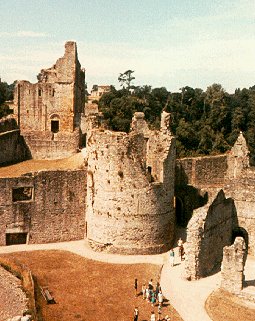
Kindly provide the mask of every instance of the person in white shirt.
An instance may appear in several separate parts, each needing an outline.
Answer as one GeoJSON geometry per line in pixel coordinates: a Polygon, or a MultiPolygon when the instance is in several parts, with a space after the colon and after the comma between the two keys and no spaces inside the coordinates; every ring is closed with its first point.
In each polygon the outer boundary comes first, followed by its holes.
{"type": "Polygon", "coordinates": [[[156,321],[156,316],[153,310],[151,313],[150,321],[156,321]]]}

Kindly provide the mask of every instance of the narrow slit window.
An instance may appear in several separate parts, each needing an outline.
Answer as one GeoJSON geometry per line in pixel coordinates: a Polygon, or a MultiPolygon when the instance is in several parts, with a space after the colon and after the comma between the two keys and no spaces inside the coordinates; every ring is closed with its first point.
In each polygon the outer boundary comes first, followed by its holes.
{"type": "Polygon", "coordinates": [[[38,91],[38,96],[41,96],[42,94],[42,90],[40,88],[38,91]]]}

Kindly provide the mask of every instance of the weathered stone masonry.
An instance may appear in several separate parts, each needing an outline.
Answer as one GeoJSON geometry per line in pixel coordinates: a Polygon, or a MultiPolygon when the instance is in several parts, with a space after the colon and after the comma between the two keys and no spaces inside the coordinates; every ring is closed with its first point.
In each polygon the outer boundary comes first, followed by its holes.
{"type": "MultiPolygon", "coordinates": [[[[93,130],[88,140],[88,169],[87,220],[88,232],[87,237],[92,247],[97,250],[129,254],[134,253],[139,254],[158,253],[168,250],[173,243],[175,226],[174,195],[174,178],[175,142],[169,131],[148,133],[145,125],[145,134],[142,129],[133,126],[131,134],[116,132],[93,130]]],[[[135,119],[143,117],[140,113],[137,113],[135,119]]]]}
{"type": "Polygon", "coordinates": [[[222,288],[234,294],[239,294],[243,288],[244,276],[245,254],[245,240],[241,237],[237,237],[233,245],[224,247],[223,254],[223,259],[221,269],[221,288],[222,288]]]}
{"type": "Polygon", "coordinates": [[[57,60],[56,64],[52,67],[48,69],[43,69],[38,76],[38,83],[32,84],[27,81],[18,81],[15,88],[14,99],[14,114],[21,132],[30,150],[32,158],[41,159],[54,159],[67,157],[74,153],[76,153],[80,143],[80,127],[81,115],[84,111],[85,93],[85,74],[80,65],[78,60],[76,42],[67,42],[65,45],[65,53],[63,57],[57,60]]]}
{"type": "Polygon", "coordinates": [[[183,212],[193,211],[193,215],[187,226],[187,246],[186,273],[188,278],[195,279],[204,276],[214,270],[220,263],[222,259],[222,251],[223,247],[231,244],[236,236],[242,236],[246,241],[247,249],[250,254],[255,254],[255,217],[254,213],[255,207],[255,181],[254,168],[249,166],[249,152],[244,138],[241,132],[231,151],[224,155],[177,160],[178,167],[176,173],[176,196],[182,198],[183,212]],[[191,209],[187,209],[187,204],[197,204],[193,199],[194,195],[187,193],[182,193],[183,190],[187,192],[191,189],[191,185],[197,189],[197,195],[199,196],[207,194],[208,201],[203,207],[195,206],[191,209]],[[216,195],[223,189],[226,198],[220,198],[216,195]],[[215,225],[214,229],[209,228],[208,233],[206,233],[206,224],[215,225]],[[214,204],[218,204],[216,208],[214,204]]]}
{"type": "Polygon", "coordinates": [[[187,258],[185,262],[186,277],[189,279],[197,279],[208,275],[217,271],[220,267],[222,259],[224,246],[232,244],[232,233],[237,223],[235,218],[236,216],[235,208],[233,199],[226,199],[223,191],[221,190],[213,201],[211,205],[208,204],[202,208],[196,209],[188,225],[187,241],[186,246],[186,254],[187,258]]]}
{"type": "Polygon", "coordinates": [[[6,245],[7,234],[12,235],[22,233],[27,235],[26,238],[27,243],[41,243],[65,241],[80,239],[84,238],[85,228],[85,208],[86,186],[86,170],[57,170],[55,171],[43,171],[36,173],[31,173],[15,178],[0,178],[0,245],[6,245]]]}

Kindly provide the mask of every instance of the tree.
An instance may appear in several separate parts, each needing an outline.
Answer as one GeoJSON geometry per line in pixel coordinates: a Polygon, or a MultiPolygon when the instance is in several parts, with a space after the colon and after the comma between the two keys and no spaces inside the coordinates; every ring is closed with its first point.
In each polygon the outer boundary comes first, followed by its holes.
{"type": "Polygon", "coordinates": [[[9,85],[5,82],[1,82],[1,79],[0,81],[0,118],[12,113],[12,111],[6,103],[5,105],[5,101],[14,99],[13,98],[13,94],[15,83],[9,85]]]}
{"type": "Polygon", "coordinates": [[[119,78],[118,76],[118,80],[120,83],[121,87],[125,88],[129,91],[131,87],[131,83],[135,78],[132,74],[135,72],[131,70],[128,70],[123,73],[120,73],[119,78]]]}

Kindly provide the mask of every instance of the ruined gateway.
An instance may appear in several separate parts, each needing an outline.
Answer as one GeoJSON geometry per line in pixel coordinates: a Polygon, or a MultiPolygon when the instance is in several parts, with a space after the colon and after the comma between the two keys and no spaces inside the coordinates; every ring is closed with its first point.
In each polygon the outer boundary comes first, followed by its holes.
{"type": "Polygon", "coordinates": [[[66,42],[64,56],[58,60],[53,67],[40,71],[37,84],[32,84],[27,81],[17,81],[13,106],[14,115],[0,121],[0,189],[0,245],[26,243],[60,242],[85,238],[94,250],[128,254],[146,254],[161,253],[170,249],[174,242],[176,225],[187,226],[186,258],[186,274],[189,279],[194,279],[208,275],[220,266],[223,255],[223,247],[232,245],[236,236],[242,236],[245,240],[249,253],[255,255],[255,170],[249,164],[249,152],[244,138],[241,132],[231,151],[223,155],[175,160],[175,139],[169,129],[170,115],[163,112],[161,122],[161,129],[157,131],[150,131],[145,121],[143,113],[135,113],[132,121],[130,133],[112,132],[98,126],[97,115],[89,112],[89,105],[84,108],[85,74],[78,60],[76,42],[66,42]],[[11,163],[18,165],[4,166],[11,163]]]}

